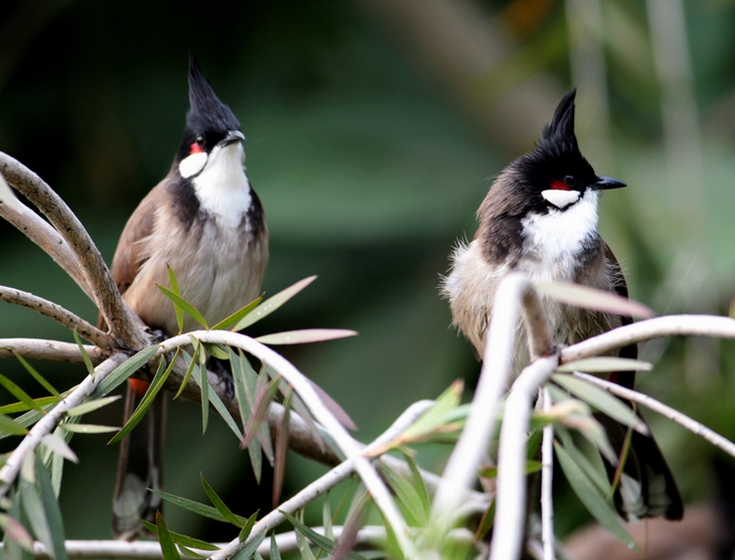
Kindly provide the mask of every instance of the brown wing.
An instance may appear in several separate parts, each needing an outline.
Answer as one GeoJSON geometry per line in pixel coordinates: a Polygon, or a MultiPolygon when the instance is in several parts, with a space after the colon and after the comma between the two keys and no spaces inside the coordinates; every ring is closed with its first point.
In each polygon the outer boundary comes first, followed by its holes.
{"type": "MultiPolygon", "coordinates": [[[[155,211],[164,193],[164,183],[159,183],[140,203],[127,222],[119,240],[117,248],[112,261],[111,274],[121,294],[124,294],[136,276],[140,267],[147,257],[145,239],[152,234],[155,220],[155,211]]],[[[98,319],[98,327],[104,329],[106,325],[101,314],[98,319]]]]}
{"type": "MultiPolygon", "coordinates": [[[[615,293],[621,297],[628,298],[628,289],[619,263],[609,246],[603,240],[605,253],[605,258],[612,270],[611,271],[618,279],[614,286],[615,293]]],[[[633,388],[635,377],[635,371],[627,371],[625,372],[617,372],[616,379],[610,379],[627,388],[633,388]]],[[[632,344],[621,348],[619,355],[621,357],[635,359],[637,358],[637,344],[632,344]]],[[[631,316],[621,316],[621,321],[622,325],[627,325],[633,322],[631,316]]]]}

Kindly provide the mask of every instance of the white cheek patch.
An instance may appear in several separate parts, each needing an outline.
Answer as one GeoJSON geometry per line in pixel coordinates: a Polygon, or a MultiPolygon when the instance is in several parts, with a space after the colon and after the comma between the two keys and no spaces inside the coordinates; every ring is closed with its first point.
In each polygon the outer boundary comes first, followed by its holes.
{"type": "Polygon", "coordinates": [[[580,199],[581,192],[574,190],[548,189],[540,192],[544,199],[545,199],[558,208],[563,208],[575,203],[580,199]]]}
{"type": "Polygon", "coordinates": [[[203,152],[196,152],[183,159],[179,164],[179,172],[183,178],[188,178],[199,173],[204,167],[207,161],[208,157],[207,153],[203,152]]]}

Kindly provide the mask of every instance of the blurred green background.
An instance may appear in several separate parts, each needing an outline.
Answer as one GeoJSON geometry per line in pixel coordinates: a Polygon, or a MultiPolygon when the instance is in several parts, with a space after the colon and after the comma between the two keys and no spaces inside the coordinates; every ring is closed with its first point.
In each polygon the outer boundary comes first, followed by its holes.
{"type": "MultiPolygon", "coordinates": [[[[247,174],[263,202],[271,234],[271,259],[263,290],[269,295],[310,274],[320,279],[253,332],[320,326],[356,329],[359,337],[285,351],[286,356],[343,404],[360,427],[357,437],[365,441],[378,434],[414,400],[435,397],[457,377],[474,384],[479,370],[468,344],[449,328],[450,312],[436,289],[455,241],[474,234],[474,213],[496,173],[532,145],[564,91],[578,87],[577,130],[581,148],[598,173],[622,178],[630,188],[609,193],[602,199],[600,229],[625,268],[632,296],[662,313],[726,313],[735,291],[735,244],[733,240],[735,117],[735,3],[730,0],[511,0],[172,1],[4,0],[0,9],[0,148],[40,174],[76,211],[109,261],[126,219],[145,194],[167,173],[180,139],[187,109],[187,55],[195,54],[218,95],[237,114],[247,138],[247,174]]],[[[663,340],[643,346],[642,357],[657,362],[654,372],[641,376],[639,387],[730,437],[735,437],[735,349],[732,342],[663,340]]],[[[168,491],[203,500],[199,472],[232,503],[256,503],[245,456],[220,421],[203,438],[196,406],[174,402],[169,428],[166,477],[168,491]]],[[[66,467],[62,502],[69,538],[107,538],[117,448],[105,446],[106,437],[76,437],[73,442],[82,463],[66,467]]],[[[1,223],[0,282],[52,299],[94,322],[97,310],[47,257],[10,226],[1,223]]],[[[718,491],[711,472],[712,447],[679,427],[648,414],[687,501],[703,501],[718,491]]],[[[38,315],[0,302],[0,336],[72,337],[38,315]]],[[[229,540],[230,533],[170,509],[169,526],[178,531],[229,540]]],[[[292,455],[286,495],[324,469],[292,455]]],[[[82,379],[82,369],[52,364],[36,365],[61,388],[82,379]]],[[[562,501],[556,519],[562,533],[582,518],[575,501],[562,501]]],[[[96,421],[119,424],[120,407],[109,407],[96,421]]],[[[0,370],[18,380],[25,376],[16,363],[3,361],[0,370]]]]}

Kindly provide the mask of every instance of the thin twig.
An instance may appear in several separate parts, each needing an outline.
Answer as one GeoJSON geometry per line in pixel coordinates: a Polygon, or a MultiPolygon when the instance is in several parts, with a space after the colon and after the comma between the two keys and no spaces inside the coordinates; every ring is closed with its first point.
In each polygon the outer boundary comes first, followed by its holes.
{"type": "Polygon", "coordinates": [[[33,427],[16,448],[10,453],[5,464],[0,470],[0,499],[6,495],[18,473],[24,458],[28,452],[37,448],[43,437],[52,432],[63,418],[64,414],[72,408],[82,403],[108,374],[129,357],[123,354],[114,354],[95,369],[94,375],[89,375],[74,389],[41,419],[33,427]]]}
{"type": "Polygon", "coordinates": [[[524,369],[513,384],[506,402],[506,410],[513,412],[504,416],[498,451],[497,490],[493,537],[490,554],[491,560],[515,560],[520,557],[523,541],[526,511],[526,477],[525,473],[526,449],[526,436],[529,426],[532,404],[539,387],[547,380],[559,363],[558,354],[538,359],[524,369]]]}
{"type": "MultiPolygon", "coordinates": [[[[0,358],[15,358],[13,350],[24,358],[49,361],[56,361],[77,364],[83,364],[83,359],[78,344],[43,339],[21,338],[0,338],[0,358]]],[[[85,349],[94,365],[98,364],[108,357],[107,353],[95,346],[85,345],[85,349]]]]}
{"type": "Polygon", "coordinates": [[[100,347],[108,350],[112,348],[112,341],[110,336],[78,316],[55,303],[27,292],[6,286],[0,286],[0,300],[32,309],[56,321],[70,330],[77,330],[80,336],[100,347]]]}
{"type": "Polygon", "coordinates": [[[681,335],[716,337],[735,339],[735,320],[726,317],[707,315],[671,315],[644,320],[623,326],[567,347],[561,350],[560,363],[566,363],[583,358],[603,355],[615,349],[657,338],[681,335]]]}
{"type": "Polygon", "coordinates": [[[735,457],[735,443],[720,435],[697,421],[649,396],[588,374],[576,372],[573,375],[605,389],[615,395],[640,404],[683,426],[690,431],[735,457]]]}
{"type": "Polygon", "coordinates": [[[44,251],[70,276],[90,299],[94,300],[86,278],[82,273],[81,265],[67,243],[51,225],[18,199],[7,184],[4,178],[0,173],[0,216],[14,226],[44,251]]]}
{"type": "Polygon", "coordinates": [[[149,339],[144,326],[135,313],[125,304],[99,251],[82,224],[61,198],[35,173],[7,154],[0,152],[0,171],[10,185],[21,193],[46,216],[59,233],[66,241],[80,263],[93,299],[98,306],[113,334],[118,337],[132,349],[144,348],[149,339]]]}
{"type": "MultiPolygon", "coordinates": [[[[543,560],[554,560],[555,541],[554,528],[553,487],[553,449],[554,427],[550,421],[543,429],[542,452],[541,458],[542,462],[541,481],[541,523],[543,550],[543,560]]],[[[551,394],[546,386],[543,390],[543,411],[548,412],[552,406],[551,394]]]]}

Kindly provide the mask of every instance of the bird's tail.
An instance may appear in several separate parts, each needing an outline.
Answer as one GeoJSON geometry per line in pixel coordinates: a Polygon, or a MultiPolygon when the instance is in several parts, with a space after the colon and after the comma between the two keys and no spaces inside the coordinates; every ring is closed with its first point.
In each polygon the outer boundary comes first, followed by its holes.
{"type": "MultiPolygon", "coordinates": [[[[112,532],[116,539],[134,540],[148,531],[141,523],[141,519],[155,523],[155,516],[162,506],[160,497],[152,493],[150,489],[161,490],[163,481],[163,450],[167,402],[166,396],[162,390],[157,395],[154,401],[139,424],[121,441],[117,477],[113,501],[112,518],[112,532]]],[[[125,404],[124,422],[130,417],[145,393],[146,383],[132,378],[128,383],[125,404]]]]}

